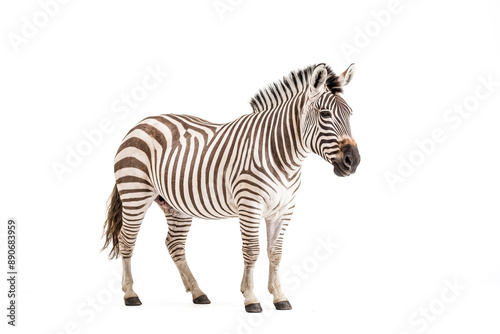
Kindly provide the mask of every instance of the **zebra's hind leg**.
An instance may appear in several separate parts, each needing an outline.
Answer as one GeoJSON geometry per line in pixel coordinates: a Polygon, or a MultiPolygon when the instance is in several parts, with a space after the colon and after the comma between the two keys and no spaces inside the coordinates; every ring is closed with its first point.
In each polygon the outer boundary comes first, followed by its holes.
{"type": "Polygon", "coordinates": [[[164,211],[168,226],[168,234],[165,242],[168,250],[179,271],[182,280],[186,290],[186,292],[191,292],[194,304],[210,304],[210,301],[204,292],[200,289],[196,280],[190,270],[185,257],[185,245],[188,233],[191,227],[192,217],[184,214],[176,210],[172,207],[160,196],[158,196],[155,201],[162,209],[164,211]]]}
{"type": "Polygon", "coordinates": [[[124,293],[124,297],[125,305],[130,306],[137,306],[142,304],[138,296],[133,289],[133,280],[131,268],[131,259],[137,236],[142,222],[146,212],[154,200],[156,195],[151,191],[136,189],[130,190],[121,188],[120,193],[122,204],[122,225],[118,239],[119,241],[119,249],[122,260],[123,271],[122,274],[122,289],[124,293]]]}

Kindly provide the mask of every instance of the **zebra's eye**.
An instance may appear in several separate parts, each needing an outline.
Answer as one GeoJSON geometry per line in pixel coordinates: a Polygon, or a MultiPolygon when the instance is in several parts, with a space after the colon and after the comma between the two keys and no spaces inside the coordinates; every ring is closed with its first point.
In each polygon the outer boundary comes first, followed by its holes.
{"type": "Polygon", "coordinates": [[[321,116],[327,118],[325,117],[330,117],[331,115],[329,111],[328,110],[324,110],[320,112],[320,114],[321,116]]]}

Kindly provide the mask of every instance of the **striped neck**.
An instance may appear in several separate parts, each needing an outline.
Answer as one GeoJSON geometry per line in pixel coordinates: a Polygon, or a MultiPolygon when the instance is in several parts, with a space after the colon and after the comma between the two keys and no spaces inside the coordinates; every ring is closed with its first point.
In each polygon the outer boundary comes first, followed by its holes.
{"type": "Polygon", "coordinates": [[[304,105],[307,99],[307,92],[301,92],[279,106],[269,110],[260,112],[259,115],[265,118],[262,123],[264,127],[266,146],[262,145],[260,149],[265,149],[269,150],[269,155],[273,160],[274,165],[272,168],[277,172],[284,173],[287,178],[293,178],[300,169],[304,160],[310,151],[304,142],[302,133],[303,131],[301,122],[304,105]]]}

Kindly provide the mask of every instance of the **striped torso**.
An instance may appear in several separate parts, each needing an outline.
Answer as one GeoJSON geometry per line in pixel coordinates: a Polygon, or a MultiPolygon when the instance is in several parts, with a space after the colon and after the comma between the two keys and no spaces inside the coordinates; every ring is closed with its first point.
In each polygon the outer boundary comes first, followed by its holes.
{"type": "Polygon", "coordinates": [[[120,191],[140,185],[156,192],[177,210],[191,216],[208,219],[228,218],[260,211],[263,218],[271,218],[279,216],[292,206],[296,191],[300,183],[300,160],[291,153],[303,144],[295,142],[293,135],[297,126],[294,118],[279,117],[271,112],[262,112],[243,116],[232,122],[224,124],[214,124],[193,116],[169,114],[146,118],[134,127],[126,136],[115,158],[115,173],[120,191]]]}

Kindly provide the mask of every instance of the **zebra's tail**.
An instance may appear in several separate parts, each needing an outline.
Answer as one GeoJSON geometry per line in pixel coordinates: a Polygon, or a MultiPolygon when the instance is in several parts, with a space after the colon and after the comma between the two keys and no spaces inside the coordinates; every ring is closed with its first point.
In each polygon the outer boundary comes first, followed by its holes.
{"type": "Polygon", "coordinates": [[[112,245],[109,255],[110,259],[118,258],[119,254],[119,241],[118,239],[122,225],[122,202],[119,196],[116,183],[110,197],[108,201],[107,208],[107,217],[104,226],[103,237],[105,237],[105,243],[102,249],[103,251],[110,245],[112,245]]]}

